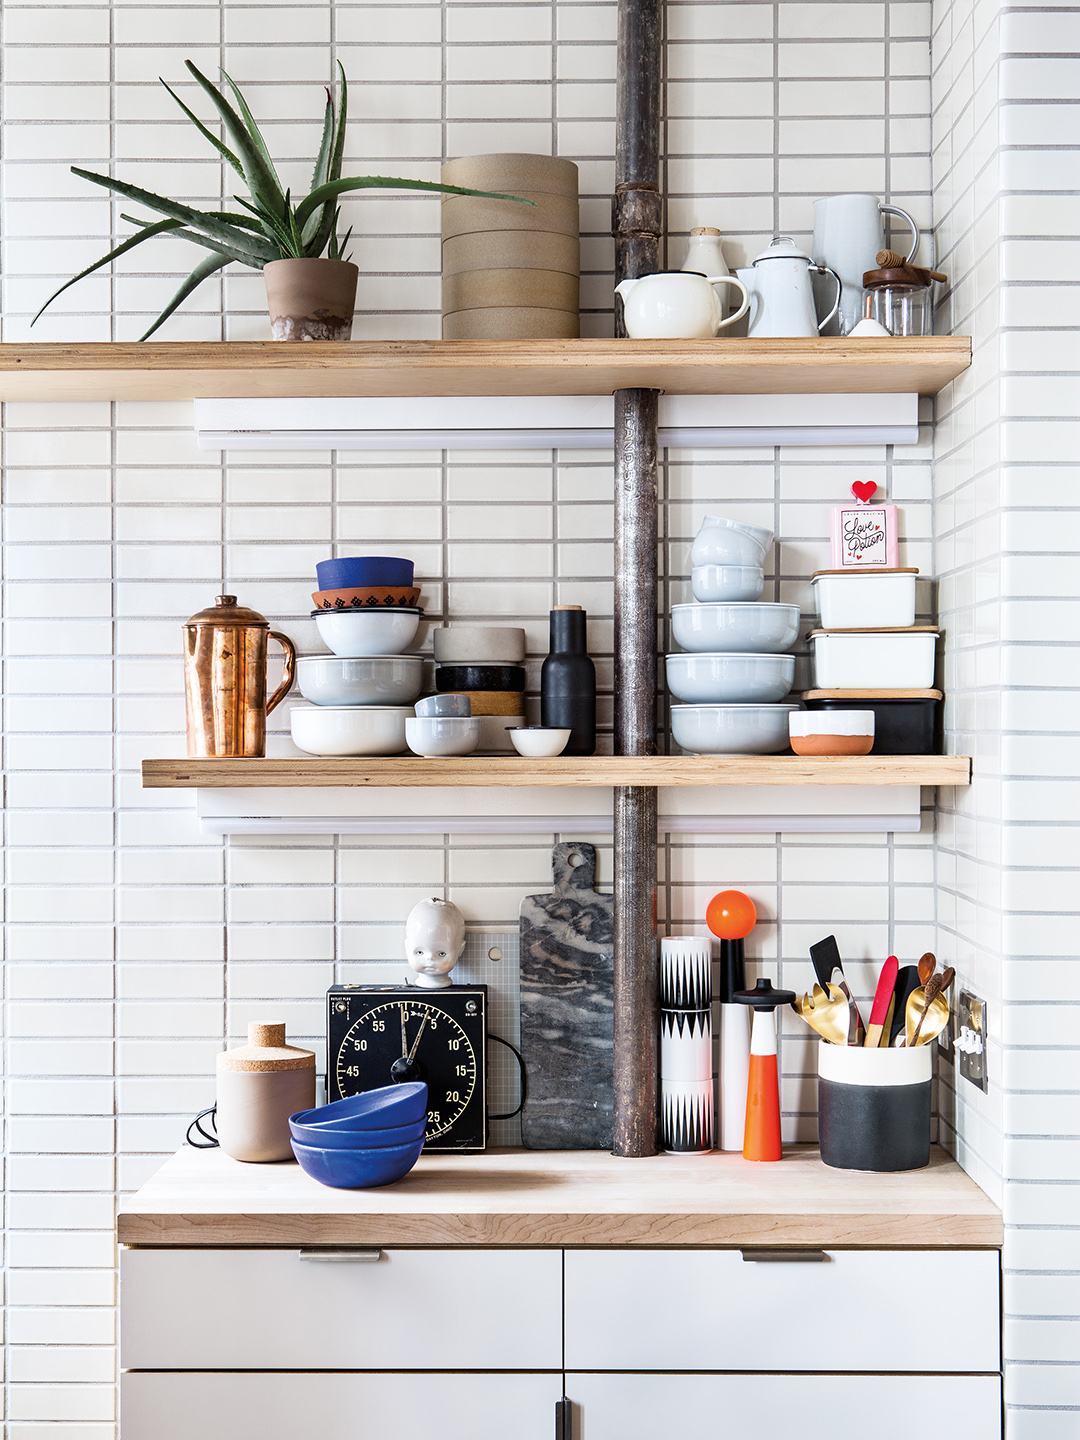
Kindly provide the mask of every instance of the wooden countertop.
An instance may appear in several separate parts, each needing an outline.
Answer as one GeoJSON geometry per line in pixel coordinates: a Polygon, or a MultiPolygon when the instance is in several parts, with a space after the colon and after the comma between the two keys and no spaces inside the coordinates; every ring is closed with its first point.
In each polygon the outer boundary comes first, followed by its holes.
{"type": "Polygon", "coordinates": [[[472,1246],[575,1246],[996,1247],[1003,1242],[1002,1214],[945,1152],[934,1147],[929,1168],[899,1175],[836,1171],[821,1164],[816,1147],[790,1147],[781,1163],[759,1165],[732,1154],[625,1160],[600,1152],[490,1151],[482,1155],[425,1155],[407,1177],[393,1186],[367,1191],[331,1190],[308,1178],[294,1162],[261,1165],[236,1163],[219,1150],[181,1149],[135,1194],[123,1202],[118,1219],[119,1242],[129,1245],[190,1246],[472,1246]]]}

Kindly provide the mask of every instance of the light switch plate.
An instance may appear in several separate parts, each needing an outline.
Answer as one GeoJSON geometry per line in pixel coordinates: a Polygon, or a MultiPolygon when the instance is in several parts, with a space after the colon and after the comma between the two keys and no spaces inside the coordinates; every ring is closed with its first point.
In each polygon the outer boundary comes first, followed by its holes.
{"type": "Polygon", "coordinates": [[[986,1003],[970,992],[961,991],[957,1002],[956,1027],[954,1046],[959,1058],[959,1073],[986,1093],[988,1089],[986,1042],[986,1003]]]}

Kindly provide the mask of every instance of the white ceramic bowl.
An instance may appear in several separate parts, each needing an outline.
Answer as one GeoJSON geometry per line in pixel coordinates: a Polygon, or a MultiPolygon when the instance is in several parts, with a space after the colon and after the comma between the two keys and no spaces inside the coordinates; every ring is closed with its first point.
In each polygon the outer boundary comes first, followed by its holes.
{"type": "Polygon", "coordinates": [[[691,562],[693,566],[717,565],[722,566],[761,566],[775,537],[771,530],[718,516],[704,516],[691,550],[691,562]]]}
{"type": "Polygon", "coordinates": [[[865,755],[872,750],[875,732],[875,711],[855,709],[834,711],[800,711],[789,714],[789,733],[791,747],[796,754],[810,756],[865,755]]]}
{"type": "Polygon", "coordinates": [[[314,611],[315,622],[321,639],[336,656],[363,657],[402,654],[417,635],[421,611],[395,608],[375,610],[314,611]]]}
{"type": "Polygon", "coordinates": [[[789,748],[788,714],[799,707],[794,704],[760,705],[672,705],[671,710],[671,734],[682,750],[695,754],[773,754],[789,748]]]}
{"type": "Polygon", "coordinates": [[[764,602],[745,603],[688,603],[673,606],[671,612],[672,632],[675,642],[685,650],[700,653],[777,653],[789,650],[798,638],[800,611],[797,605],[764,602]]]}
{"type": "Polygon", "coordinates": [[[433,717],[437,716],[467,718],[471,718],[471,699],[467,693],[434,694],[416,702],[415,713],[418,717],[433,717]]]}
{"type": "Polygon", "coordinates": [[[480,716],[481,734],[479,747],[481,751],[495,753],[513,753],[514,749],[509,731],[515,728],[523,727],[527,724],[525,715],[509,716],[480,716]]]}
{"type": "Polygon", "coordinates": [[[764,570],[762,566],[704,565],[693,567],[691,579],[692,593],[698,602],[742,602],[759,600],[764,586],[764,570]]]}
{"type": "Polygon", "coordinates": [[[334,655],[299,656],[296,663],[297,684],[305,699],[319,706],[349,706],[364,705],[405,706],[413,704],[421,693],[423,678],[423,658],[419,656],[389,655],[351,657],[334,655]]]}
{"type": "Polygon", "coordinates": [[[515,749],[522,756],[532,758],[551,758],[561,754],[569,740],[572,731],[568,728],[535,726],[508,728],[508,733],[515,749]]]}
{"type": "Polygon", "coordinates": [[[300,749],[312,755],[325,756],[371,756],[400,754],[407,749],[405,729],[406,719],[412,715],[411,707],[352,706],[342,707],[316,706],[296,706],[291,710],[290,720],[293,743],[300,749]]]}
{"type": "Polygon", "coordinates": [[[405,735],[408,746],[415,754],[429,758],[440,758],[470,754],[478,748],[481,736],[480,717],[431,716],[413,717],[406,718],[405,735]]]}
{"type": "Polygon", "coordinates": [[[677,653],[666,656],[667,687],[675,700],[691,704],[736,703],[773,703],[783,700],[791,690],[794,678],[795,657],[791,655],[737,653],[677,653]]]}

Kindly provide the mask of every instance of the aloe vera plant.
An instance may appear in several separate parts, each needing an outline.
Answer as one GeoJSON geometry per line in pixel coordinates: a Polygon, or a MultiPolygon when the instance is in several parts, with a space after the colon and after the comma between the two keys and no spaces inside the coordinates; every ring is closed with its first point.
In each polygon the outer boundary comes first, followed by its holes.
{"type": "Polygon", "coordinates": [[[136,233],[66,282],[39,308],[32,325],[55,299],[76,282],[158,235],[169,234],[196,244],[210,253],[200,260],[141,339],[151,336],[204,279],[234,261],[260,270],[273,260],[320,258],[327,250],[331,259],[344,259],[351,231],[338,238],[339,196],[346,192],[372,188],[407,189],[476,196],[532,203],[519,197],[425,181],[375,176],[341,178],[347,115],[347,79],[339,61],[340,82],[337,109],[328,86],[321,140],[308,195],[298,201],[282,186],[264,138],[239,87],[224,70],[221,74],[235,104],[188,60],[184,65],[214,105],[230,143],[224,143],[206,126],[163,79],[162,84],[200,133],[242,178],[251,198],[234,197],[246,214],[223,211],[202,211],[117,179],[72,166],[72,172],[166,217],[155,221],[123,214],[121,218],[137,227],[136,233]]]}

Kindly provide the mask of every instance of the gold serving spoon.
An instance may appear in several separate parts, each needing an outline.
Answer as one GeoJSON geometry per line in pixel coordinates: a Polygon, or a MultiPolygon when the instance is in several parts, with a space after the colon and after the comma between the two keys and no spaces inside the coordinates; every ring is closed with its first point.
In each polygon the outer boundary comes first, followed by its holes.
{"type": "Polygon", "coordinates": [[[944,992],[951,985],[955,972],[951,967],[944,971],[931,975],[923,988],[917,989],[909,996],[905,1012],[906,1047],[930,1043],[946,1026],[950,1013],[949,1002],[944,992]]]}
{"type": "Polygon", "coordinates": [[[811,996],[805,994],[794,1002],[794,1008],[803,1020],[829,1043],[844,1045],[848,1044],[849,1020],[849,1002],[842,990],[830,981],[827,994],[820,984],[815,983],[811,996]]]}

